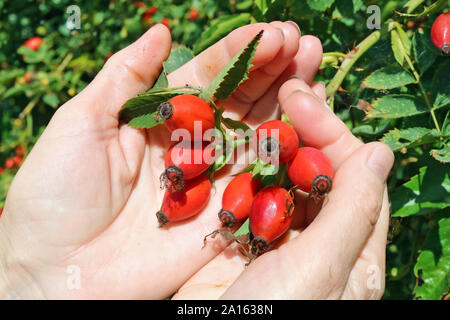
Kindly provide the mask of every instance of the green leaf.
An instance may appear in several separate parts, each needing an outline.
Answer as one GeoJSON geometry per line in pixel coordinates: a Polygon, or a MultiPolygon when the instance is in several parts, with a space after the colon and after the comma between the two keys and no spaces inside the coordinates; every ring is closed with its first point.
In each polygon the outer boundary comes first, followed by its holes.
{"type": "Polygon", "coordinates": [[[417,64],[421,74],[428,70],[431,65],[433,64],[437,57],[436,53],[431,50],[426,44],[427,41],[431,41],[429,34],[425,33],[423,29],[419,29],[414,33],[413,40],[413,50],[414,58],[417,64]]]}
{"type": "Polygon", "coordinates": [[[230,118],[222,118],[222,123],[228,128],[234,130],[239,130],[239,129],[245,132],[250,132],[251,130],[249,126],[245,123],[241,121],[234,120],[230,118]]]}
{"type": "Polygon", "coordinates": [[[135,128],[150,128],[158,124],[153,118],[154,113],[156,112],[159,105],[173,97],[182,94],[196,94],[191,91],[179,90],[178,91],[162,92],[148,92],[134,98],[128,100],[123,106],[119,116],[122,121],[130,122],[130,125],[136,124],[135,128]],[[133,122],[130,121],[138,117],[140,117],[133,122]]]}
{"type": "Polygon", "coordinates": [[[375,71],[366,78],[361,84],[365,87],[375,89],[391,89],[404,86],[416,82],[416,81],[413,75],[401,67],[396,64],[384,67],[375,71]]]}
{"type": "Polygon", "coordinates": [[[158,112],[154,112],[152,113],[144,114],[136,117],[129,121],[128,125],[134,128],[141,128],[139,129],[147,128],[145,129],[151,128],[159,124],[162,124],[164,121],[156,117],[157,113],[158,112]]]}
{"type": "Polygon", "coordinates": [[[432,228],[427,235],[424,245],[420,251],[414,270],[415,277],[420,277],[423,282],[415,285],[414,292],[417,298],[428,300],[434,300],[442,298],[442,294],[448,291],[449,287],[450,271],[450,218],[441,218],[437,223],[437,227],[432,228]]]}
{"type": "Polygon", "coordinates": [[[446,208],[450,206],[450,180],[449,176],[450,170],[449,166],[441,164],[438,162],[432,162],[427,166],[420,169],[418,174],[412,177],[408,182],[397,188],[391,195],[391,208],[392,216],[399,217],[404,217],[414,215],[423,214],[446,208]]]}
{"type": "Polygon", "coordinates": [[[212,45],[224,37],[229,33],[235,29],[242,26],[247,25],[250,21],[251,15],[248,13],[240,13],[242,14],[224,16],[216,20],[214,20],[210,27],[204,32],[202,34],[200,38],[201,40],[195,44],[194,48],[194,52],[196,55],[212,45]]]}
{"type": "Polygon", "coordinates": [[[398,118],[411,116],[421,114],[429,111],[426,105],[423,100],[419,98],[412,95],[402,94],[396,94],[394,95],[387,95],[380,98],[376,100],[372,103],[372,108],[367,114],[367,118],[398,118]]]}
{"type": "Polygon", "coordinates": [[[391,45],[394,56],[397,62],[402,66],[404,65],[405,55],[405,51],[399,35],[397,31],[392,29],[391,34],[391,45]]]}
{"type": "Polygon", "coordinates": [[[442,107],[450,104],[450,62],[448,60],[437,66],[437,70],[434,75],[432,85],[432,96],[434,100],[433,104],[434,108],[442,107]]]}
{"type": "Polygon", "coordinates": [[[210,101],[213,97],[219,100],[225,100],[242,82],[248,78],[248,72],[251,66],[251,62],[253,58],[256,48],[263,33],[262,29],[248,44],[248,45],[241,49],[228,63],[218,74],[212,81],[208,87],[203,91],[201,97],[206,101],[210,101]]]}
{"type": "Polygon", "coordinates": [[[335,1],[336,0],[308,0],[306,1],[309,7],[314,10],[323,12],[327,10],[335,1]]]}
{"type": "Polygon", "coordinates": [[[238,237],[246,235],[250,233],[250,225],[249,220],[248,218],[234,234],[235,237],[238,237]]]}
{"type": "Polygon", "coordinates": [[[441,149],[437,149],[431,150],[430,154],[434,157],[432,158],[434,158],[442,163],[449,163],[450,161],[450,147],[447,145],[446,145],[441,149]]]}
{"type": "Polygon", "coordinates": [[[403,29],[401,24],[397,23],[396,24],[396,29],[404,50],[405,55],[410,56],[411,48],[411,41],[403,29]]]}
{"type": "Polygon", "coordinates": [[[420,127],[413,127],[415,128],[401,129],[396,128],[383,135],[382,142],[386,143],[394,151],[398,151],[404,148],[408,148],[432,142],[439,141],[439,134],[436,129],[432,129],[420,127]]]}
{"type": "Polygon", "coordinates": [[[152,89],[157,88],[167,88],[168,84],[167,75],[172,72],[179,68],[185,64],[189,61],[194,58],[193,52],[184,46],[180,46],[180,47],[173,49],[170,54],[167,60],[163,64],[163,69],[160,75],[154,85],[152,89]]]}
{"type": "Polygon", "coordinates": [[[286,6],[287,0],[256,0],[253,15],[257,21],[268,22],[280,17],[280,15],[284,10],[286,6]]]}
{"type": "Polygon", "coordinates": [[[59,104],[59,100],[55,93],[51,93],[43,96],[43,101],[47,104],[53,108],[56,108],[59,104]]]}

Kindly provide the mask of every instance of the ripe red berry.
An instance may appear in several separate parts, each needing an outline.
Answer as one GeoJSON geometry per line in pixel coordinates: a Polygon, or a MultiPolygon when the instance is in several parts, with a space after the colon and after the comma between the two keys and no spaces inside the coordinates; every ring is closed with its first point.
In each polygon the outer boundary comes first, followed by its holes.
{"type": "Polygon", "coordinates": [[[8,158],[5,162],[5,168],[10,169],[11,169],[15,166],[15,162],[14,158],[8,158]]]}
{"type": "Polygon", "coordinates": [[[148,10],[147,8],[148,13],[152,15],[156,14],[158,12],[158,8],[154,6],[151,6],[148,10]]]}
{"type": "Polygon", "coordinates": [[[22,165],[23,161],[23,156],[15,155],[17,156],[14,156],[13,160],[14,158],[14,161],[15,165],[20,166],[22,165]]]}
{"type": "Polygon", "coordinates": [[[163,226],[169,222],[181,221],[189,218],[199,213],[206,205],[209,199],[212,186],[207,174],[202,174],[194,179],[187,181],[184,190],[173,192],[169,190],[166,190],[161,208],[156,214],[160,227],[163,226]]]}
{"type": "Polygon", "coordinates": [[[183,141],[172,146],[168,151],[165,157],[165,169],[160,178],[162,185],[173,190],[182,190],[186,181],[194,178],[206,171],[213,162],[215,153],[214,146],[208,142],[199,142],[183,141]]]}
{"type": "Polygon", "coordinates": [[[164,120],[164,123],[171,132],[178,129],[184,129],[189,132],[191,140],[198,140],[202,138],[205,131],[214,127],[215,122],[214,113],[212,107],[202,99],[196,96],[184,94],[186,95],[178,95],[163,103],[158,108],[158,117],[164,120]]]}
{"type": "Polygon", "coordinates": [[[169,19],[164,17],[163,19],[162,17],[161,23],[166,26],[166,27],[170,29],[170,26],[169,19]]]}
{"type": "Polygon", "coordinates": [[[29,83],[35,80],[35,77],[33,72],[26,72],[24,75],[24,77],[25,83],[29,83]]]}
{"type": "Polygon", "coordinates": [[[294,205],[293,198],[290,192],[279,186],[272,185],[264,188],[257,193],[253,201],[251,212],[249,217],[251,233],[254,236],[250,243],[251,248],[253,253],[257,255],[265,252],[269,248],[269,244],[278,238],[287,231],[292,221],[294,205]]]}
{"type": "Polygon", "coordinates": [[[434,22],[431,31],[431,39],[434,44],[442,53],[446,54],[450,54],[450,12],[446,12],[441,14],[434,22]]]}
{"type": "Polygon", "coordinates": [[[136,2],[132,3],[132,5],[137,7],[141,8],[145,7],[145,3],[143,2],[136,2]]]}
{"type": "Polygon", "coordinates": [[[0,175],[4,173],[4,168],[2,167],[0,167],[0,175]]]}
{"type": "Polygon", "coordinates": [[[333,170],[332,166],[326,155],[316,148],[308,147],[303,147],[298,149],[294,158],[288,163],[287,170],[288,175],[292,182],[301,190],[308,193],[312,193],[313,196],[321,196],[329,192],[332,186],[333,170]]]}
{"type": "Polygon", "coordinates": [[[192,21],[196,20],[199,16],[199,12],[196,9],[192,8],[189,11],[189,20],[192,21]]]}
{"type": "Polygon", "coordinates": [[[41,45],[43,41],[44,40],[40,37],[35,36],[25,41],[24,46],[30,49],[35,51],[38,50],[41,45]]]}
{"type": "Polygon", "coordinates": [[[17,148],[16,146],[14,153],[15,151],[15,155],[20,156],[24,156],[25,154],[25,150],[22,146],[18,146],[17,148]]]}
{"type": "Polygon", "coordinates": [[[252,178],[252,173],[242,173],[232,179],[224,191],[222,198],[222,208],[218,215],[224,227],[232,228],[237,222],[243,221],[249,216],[251,209],[253,200],[261,185],[260,181],[252,178]]]}
{"type": "Polygon", "coordinates": [[[294,157],[299,144],[298,136],[292,126],[285,122],[278,120],[273,120],[264,123],[258,127],[252,139],[252,148],[261,160],[266,163],[278,165],[289,161],[294,157]]]}

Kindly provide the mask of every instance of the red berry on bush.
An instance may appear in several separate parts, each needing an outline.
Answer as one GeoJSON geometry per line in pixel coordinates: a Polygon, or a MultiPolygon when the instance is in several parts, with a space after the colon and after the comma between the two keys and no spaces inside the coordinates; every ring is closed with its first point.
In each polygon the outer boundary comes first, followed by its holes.
{"type": "Polygon", "coordinates": [[[154,6],[151,6],[148,10],[147,8],[148,13],[152,15],[156,14],[158,12],[158,8],[154,6]]]}
{"type": "Polygon", "coordinates": [[[266,163],[278,165],[289,161],[294,157],[299,144],[299,140],[297,134],[292,126],[285,122],[278,120],[273,120],[264,123],[257,128],[255,134],[252,139],[252,148],[261,160],[266,163]]]}
{"type": "Polygon", "coordinates": [[[169,19],[164,17],[163,19],[162,17],[161,23],[166,26],[166,27],[170,29],[170,26],[169,19]]]}
{"type": "Polygon", "coordinates": [[[254,198],[249,218],[251,233],[253,237],[250,243],[252,251],[256,256],[268,250],[269,244],[278,238],[287,231],[292,221],[294,205],[293,198],[290,192],[279,186],[267,186],[259,191],[254,198]]]}
{"type": "Polygon", "coordinates": [[[109,53],[105,55],[104,59],[105,63],[108,59],[112,57],[114,53],[113,52],[109,52],[109,53]]]}
{"type": "Polygon", "coordinates": [[[16,164],[14,158],[8,158],[5,162],[5,168],[10,169],[12,169],[15,165],[16,164]]]}
{"type": "Polygon", "coordinates": [[[30,83],[35,80],[35,77],[33,72],[26,72],[24,75],[25,84],[26,83],[30,83]]]}
{"type": "Polygon", "coordinates": [[[305,192],[310,193],[314,196],[322,196],[329,192],[332,186],[333,170],[331,163],[324,153],[315,148],[309,147],[303,147],[298,149],[294,158],[288,163],[287,170],[288,175],[291,180],[297,187],[299,189],[305,192]]]}
{"type": "Polygon", "coordinates": [[[4,173],[4,168],[2,167],[0,167],[0,175],[4,173]]]}
{"type": "Polygon", "coordinates": [[[450,54],[450,12],[442,13],[434,22],[431,31],[431,39],[434,44],[442,53],[446,54],[450,54]]]}
{"type": "Polygon", "coordinates": [[[208,142],[199,142],[183,141],[172,146],[168,151],[165,157],[165,169],[160,178],[162,185],[172,190],[183,190],[186,181],[194,178],[205,172],[214,160],[214,146],[208,142]]]}
{"type": "Polygon", "coordinates": [[[252,173],[242,173],[233,178],[224,191],[222,198],[222,208],[218,215],[224,227],[233,227],[238,222],[242,221],[248,217],[250,213],[254,197],[261,186],[261,181],[252,178],[252,173]]]}
{"type": "Polygon", "coordinates": [[[145,7],[145,3],[143,2],[135,2],[131,4],[137,7],[141,8],[145,7]]]}
{"type": "Polygon", "coordinates": [[[202,174],[194,179],[187,181],[184,190],[173,192],[169,190],[166,190],[161,208],[156,214],[160,227],[163,226],[169,222],[181,221],[189,218],[199,213],[206,205],[209,199],[212,186],[207,174],[202,174]]]}
{"type": "Polygon", "coordinates": [[[199,12],[196,9],[192,8],[189,11],[189,20],[192,21],[196,20],[199,16],[199,12]]]}
{"type": "Polygon", "coordinates": [[[14,159],[14,161],[15,165],[20,166],[22,165],[23,161],[23,156],[16,155],[13,159],[14,159]]]}
{"type": "Polygon", "coordinates": [[[17,148],[16,146],[14,153],[15,151],[15,155],[20,156],[24,156],[25,154],[25,150],[22,146],[18,146],[17,148]]]}
{"type": "Polygon", "coordinates": [[[196,96],[184,94],[186,95],[178,95],[163,103],[158,108],[158,117],[164,120],[164,123],[171,132],[178,129],[185,129],[189,132],[191,140],[197,139],[202,139],[203,133],[207,130],[213,128],[215,123],[214,112],[211,106],[202,99],[196,96]],[[198,128],[197,136],[195,134],[195,128],[198,128]],[[197,127],[195,125],[197,122],[197,127]]]}
{"type": "Polygon", "coordinates": [[[43,41],[44,40],[40,37],[36,36],[25,41],[24,46],[30,49],[35,51],[38,50],[41,45],[43,41]]]}

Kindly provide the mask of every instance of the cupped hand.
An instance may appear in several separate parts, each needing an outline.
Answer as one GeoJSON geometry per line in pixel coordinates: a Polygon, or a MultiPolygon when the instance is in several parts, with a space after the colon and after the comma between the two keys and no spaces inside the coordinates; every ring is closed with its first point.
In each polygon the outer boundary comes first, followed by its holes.
{"type": "MultiPolygon", "coordinates": [[[[219,226],[217,215],[220,205],[221,194],[228,181],[228,177],[218,177],[212,196],[206,209],[195,218],[159,229],[155,214],[161,204],[163,193],[159,188],[159,176],[163,169],[163,156],[170,143],[170,135],[163,125],[149,130],[136,130],[118,122],[118,113],[122,105],[129,99],[151,87],[160,71],[162,63],[168,56],[171,46],[171,38],[168,30],[162,25],[156,25],[130,46],[113,55],[90,85],[78,95],[59,108],[17,174],[9,191],[0,224],[0,296],[13,298],[164,298],[175,292],[189,279],[223,251],[227,243],[219,239],[202,250],[203,237],[219,226]]],[[[311,83],[321,61],[322,48],[318,39],[309,36],[301,37],[297,26],[291,23],[274,22],[269,24],[255,24],[239,28],[181,68],[169,75],[170,86],[189,84],[205,87],[234,54],[263,28],[265,31],[254,57],[250,78],[223,104],[228,116],[245,121],[254,126],[263,121],[279,117],[277,97],[280,86],[293,75],[301,76],[319,95],[324,85],[311,83]]]]}

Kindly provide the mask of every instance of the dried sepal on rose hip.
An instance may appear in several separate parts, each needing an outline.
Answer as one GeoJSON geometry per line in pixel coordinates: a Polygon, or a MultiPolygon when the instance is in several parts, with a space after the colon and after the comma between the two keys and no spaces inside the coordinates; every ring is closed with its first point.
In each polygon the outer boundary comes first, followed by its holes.
{"type": "Polygon", "coordinates": [[[330,161],[324,153],[317,149],[312,147],[303,147],[298,149],[294,158],[287,164],[287,174],[296,187],[304,192],[308,193],[313,197],[319,197],[323,196],[329,192],[332,186],[332,181],[334,173],[333,168],[330,161]]]}
{"type": "Polygon", "coordinates": [[[157,112],[157,117],[163,120],[166,127],[172,132],[178,129],[184,129],[189,132],[191,141],[198,138],[201,140],[204,132],[214,127],[215,121],[213,108],[209,104],[199,97],[192,95],[184,94],[182,95],[178,95],[159,105],[157,112]],[[196,129],[200,132],[195,132],[196,129]]]}
{"type": "Polygon", "coordinates": [[[172,191],[184,189],[185,181],[195,178],[206,171],[213,162],[215,152],[214,145],[209,142],[203,141],[183,141],[174,145],[170,148],[165,156],[165,170],[160,177],[161,187],[171,189],[172,191]]]}
{"type": "Polygon", "coordinates": [[[269,164],[277,165],[285,163],[293,158],[299,145],[299,139],[293,127],[287,123],[280,120],[272,120],[264,123],[257,128],[251,142],[253,150],[262,161],[269,164]]]}
{"type": "Polygon", "coordinates": [[[434,44],[442,53],[447,55],[450,54],[450,12],[440,14],[434,22],[431,31],[431,39],[434,44]]]}
{"type": "Polygon", "coordinates": [[[292,192],[285,189],[279,186],[273,185],[264,188],[258,192],[253,201],[251,212],[249,218],[250,228],[252,237],[250,243],[250,253],[256,257],[269,250],[270,244],[284,234],[289,228],[293,217],[294,203],[292,192]]]}
{"type": "Polygon", "coordinates": [[[201,174],[201,175],[191,180],[186,181],[185,188],[180,191],[176,191],[166,190],[164,196],[161,208],[156,214],[160,228],[170,222],[175,222],[185,220],[197,214],[207,205],[210,195],[212,186],[209,177],[205,174],[201,174]]]}
{"type": "Polygon", "coordinates": [[[230,228],[234,227],[236,223],[241,222],[249,216],[254,198],[261,186],[260,180],[252,178],[252,173],[242,173],[232,179],[224,191],[222,198],[222,208],[218,215],[223,227],[230,228]]]}

